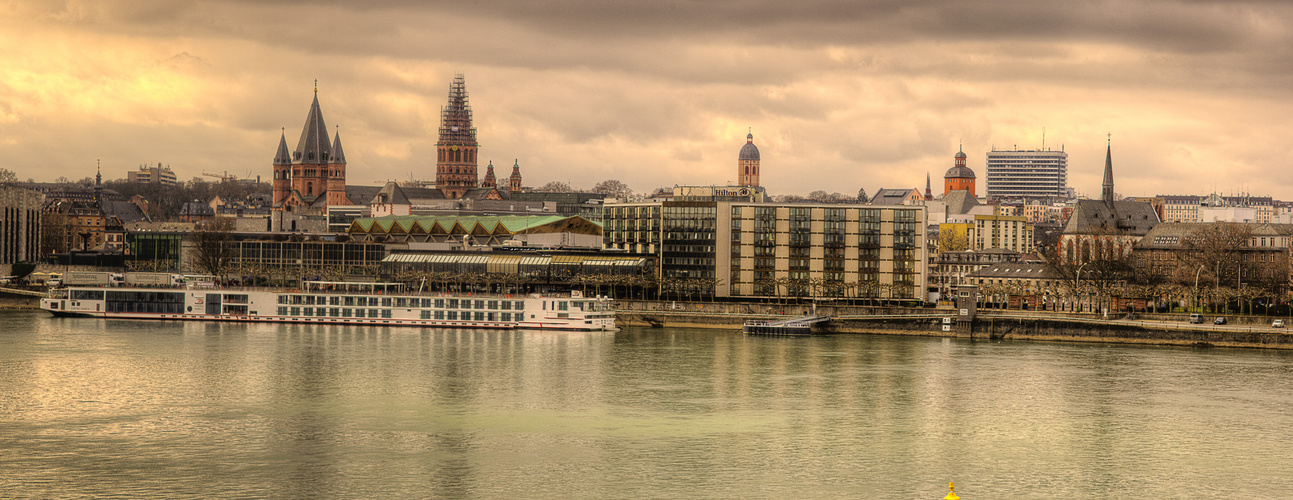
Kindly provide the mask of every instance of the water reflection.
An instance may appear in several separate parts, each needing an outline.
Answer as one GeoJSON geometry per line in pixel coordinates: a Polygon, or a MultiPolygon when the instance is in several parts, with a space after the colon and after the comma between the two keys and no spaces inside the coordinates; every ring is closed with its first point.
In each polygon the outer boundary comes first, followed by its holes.
{"type": "Polygon", "coordinates": [[[252,497],[850,497],[881,498],[940,498],[949,479],[964,498],[1202,496],[1212,498],[1270,497],[1291,487],[1279,466],[1293,458],[1278,438],[1292,421],[1285,410],[1293,400],[1289,352],[984,342],[857,335],[815,338],[747,337],[727,331],[630,329],[614,333],[393,329],[353,326],[172,323],[55,319],[36,313],[4,313],[0,341],[0,482],[7,496],[252,497]]]}

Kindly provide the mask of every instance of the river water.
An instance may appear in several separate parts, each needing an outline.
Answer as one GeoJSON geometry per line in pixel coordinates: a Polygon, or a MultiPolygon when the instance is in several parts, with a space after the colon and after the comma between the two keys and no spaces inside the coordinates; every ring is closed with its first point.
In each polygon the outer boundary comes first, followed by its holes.
{"type": "Polygon", "coordinates": [[[859,335],[806,338],[749,337],[721,330],[627,329],[613,334],[59,319],[37,312],[0,312],[0,497],[245,498],[801,498],[938,499],[952,480],[965,500],[1019,498],[1278,498],[1292,493],[1293,353],[1277,351],[997,342],[859,335]]]}

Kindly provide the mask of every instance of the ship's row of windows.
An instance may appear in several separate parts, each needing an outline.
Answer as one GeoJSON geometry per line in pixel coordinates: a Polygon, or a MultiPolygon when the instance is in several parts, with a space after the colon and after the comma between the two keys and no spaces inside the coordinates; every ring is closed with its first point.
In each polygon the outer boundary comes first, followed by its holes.
{"type": "MultiPolygon", "coordinates": [[[[365,309],[314,307],[291,307],[284,306],[276,308],[279,316],[319,317],[362,318],[379,318],[388,319],[392,318],[391,309],[365,309]]],[[[479,321],[493,321],[511,322],[514,317],[518,321],[523,318],[523,313],[499,312],[439,310],[421,310],[420,319],[479,321]]]]}
{"type": "Polygon", "coordinates": [[[180,314],[184,312],[184,304],[181,302],[153,302],[131,301],[116,301],[110,299],[106,301],[105,308],[106,312],[113,313],[149,313],[172,314],[180,314]]]}
{"type": "Polygon", "coordinates": [[[316,305],[407,308],[411,307],[461,309],[470,309],[521,310],[525,307],[523,301],[514,301],[490,299],[443,299],[396,297],[313,296],[308,295],[278,295],[278,304],[315,306],[316,305]]]}

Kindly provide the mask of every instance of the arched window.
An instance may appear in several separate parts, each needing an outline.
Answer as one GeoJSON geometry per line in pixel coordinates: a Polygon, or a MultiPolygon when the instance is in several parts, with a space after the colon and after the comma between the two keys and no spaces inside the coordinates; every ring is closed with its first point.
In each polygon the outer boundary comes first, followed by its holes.
{"type": "Polygon", "coordinates": [[[307,194],[308,196],[312,196],[312,182],[308,182],[307,185],[307,194]]]}

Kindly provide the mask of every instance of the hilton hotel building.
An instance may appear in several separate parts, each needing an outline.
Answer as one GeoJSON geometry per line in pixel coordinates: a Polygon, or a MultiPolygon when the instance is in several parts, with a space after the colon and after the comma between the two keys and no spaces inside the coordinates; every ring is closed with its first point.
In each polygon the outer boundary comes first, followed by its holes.
{"type": "Polygon", "coordinates": [[[805,291],[788,291],[784,279],[817,281],[823,284],[814,295],[824,297],[868,297],[922,300],[927,278],[925,229],[928,217],[924,206],[886,206],[757,202],[763,194],[741,196],[734,188],[711,187],[709,191],[691,187],[689,194],[666,200],[632,203],[609,203],[605,204],[604,248],[656,255],[660,264],[659,277],[714,279],[716,297],[748,297],[811,296],[805,291]]]}

